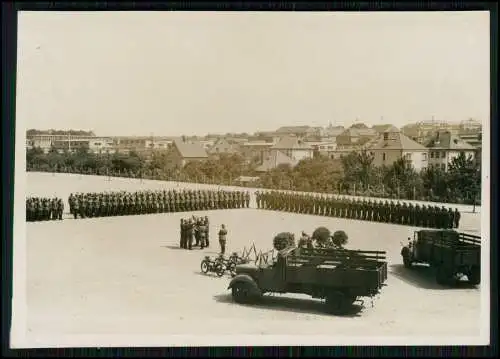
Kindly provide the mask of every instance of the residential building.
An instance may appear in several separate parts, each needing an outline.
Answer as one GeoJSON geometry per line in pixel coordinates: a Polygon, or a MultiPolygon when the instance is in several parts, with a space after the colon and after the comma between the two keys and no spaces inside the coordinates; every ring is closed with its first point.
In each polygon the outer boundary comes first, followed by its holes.
{"type": "Polygon", "coordinates": [[[313,148],[302,140],[295,136],[284,136],[274,145],[270,149],[271,152],[280,152],[284,154],[295,161],[299,161],[304,159],[313,157],[313,148]]]}
{"type": "Polygon", "coordinates": [[[336,141],[338,148],[342,148],[346,147],[349,148],[355,146],[361,146],[373,138],[377,137],[378,133],[373,129],[369,128],[362,124],[356,124],[347,129],[336,137],[336,141]]]}
{"type": "Polygon", "coordinates": [[[92,139],[88,140],[88,148],[90,153],[101,154],[110,154],[115,153],[115,151],[114,142],[112,138],[95,138],[97,139],[92,139]]]}
{"type": "Polygon", "coordinates": [[[122,136],[118,137],[113,137],[113,145],[117,153],[129,154],[131,152],[142,153],[148,150],[148,144],[151,144],[151,136],[146,137],[144,136],[122,136]]]}
{"type": "Polygon", "coordinates": [[[291,135],[303,138],[311,136],[322,136],[322,127],[300,126],[284,126],[276,130],[276,134],[279,136],[291,136],[291,135]]]}
{"type": "Polygon", "coordinates": [[[240,152],[247,160],[251,161],[257,158],[259,159],[258,162],[262,164],[265,158],[270,155],[271,151],[271,147],[275,144],[273,142],[259,141],[250,141],[240,145],[240,152]]]}
{"type": "Polygon", "coordinates": [[[425,144],[429,152],[429,166],[433,166],[441,168],[444,171],[448,171],[449,165],[451,161],[462,153],[467,157],[475,158],[476,154],[476,148],[464,141],[458,136],[453,134],[448,131],[439,131],[425,144]]]}
{"type": "Polygon", "coordinates": [[[305,143],[310,146],[313,150],[314,153],[331,158],[335,158],[335,154],[337,147],[337,145],[335,141],[325,141],[311,142],[309,141],[305,143]]]}
{"type": "Polygon", "coordinates": [[[438,121],[432,120],[430,121],[423,121],[412,124],[405,125],[402,129],[402,133],[411,139],[421,144],[425,144],[433,135],[437,131],[456,131],[453,124],[443,121],[438,121]]]}
{"type": "Polygon", "coordinates": [[[471,131],[467,131],[465,132],[460,132],[458,133],[458,137],[462,140],[466,142],[475,148],[480,151],[482,147],[482,132],[471,131]]]}
{"type": "Polygon", "coordinates": [[[373,125],[372,128],[378,134],[382,134],[387,130],[395,126],[391,125],[392,124],[383,124],[381,125],[373,125]]]}
{"type": "Polygon", "coordinates": [[[324,129],[324,137],[326,137],[333,140],[334,139],[336,139],[336,137],[342,134],[345,130],[346,129],[342,126],[333,126],[330,122],[329,126],[324,129]]]}
{"type": "Polygon", "coordinates": [[[217,140],[207,151],[209,155],[216,156],[222,154],[232,155],[233,154],[239,153],[240,147],[240,145],[239,145],[233,141],[230,141],[226,139],[222,138],[218,140],[217,140]]]}
{"type": "Polygon", "coordinates": [[[189,141],[175,140],[172,144],[169,153],[169,158],[179,167],[184,167],[187,163],[195,161],[206,161],[208,158],[208,154],[206,150],[197,142],[189,141]]]}
{"type": "Polygon", "coordinates": [[[273,151],[264,158],[262,164],[256,168],[256,172],[266,172],[276,168],[282,165],[288,165],[293,168],[298,164],[298,161],[291,158],[282,152],[280,151],[273,151]]]}
{"type": "Polygon", "coordinates": [[[392,126],[381,134],[377,140],[370,146],[366,149],[374,156],[374,160],[373,164],[377,166],[390,166],[399,159],[403,158],[418,171],[419,171],[427,167],[428,163],[428,149],[424,146],[414,141],[405,135],[398,129],[396,127],[392,126]]]}

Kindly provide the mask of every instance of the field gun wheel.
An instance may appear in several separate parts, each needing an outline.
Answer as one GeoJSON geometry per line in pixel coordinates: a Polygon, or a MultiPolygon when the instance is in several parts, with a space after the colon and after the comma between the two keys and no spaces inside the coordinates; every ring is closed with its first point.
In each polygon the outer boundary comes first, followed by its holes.
{"type": "Polygon", "coordinates": [[[236,274],[236,264],[233,262],[231,262],[228,267],[228,269],[232,277],[233,275],[233,278],[236,274]]]}
{"type": "Polygon", "coordinates": [[[332,314],[340,315],[344,314],[349,310],[356,299],[356,297],[343,293],[339,291],[335,291],[328,294],[326,298],[326,304],[328,312],[332,314]]]}
{"type": "Polygon", "coordinates": [[[225,266],[222,264],[220,263],[215,266],[215,271],[218,277],[222,277],[224,274],[225,270],[225,266]]]}
{"type": "Polygon", "coordinates": [[[241,283],[235,283],[233,287],[232,288],[232,296],[236,303],[243,304],[245,304],[250,303],[251,299],[251,289],[249,285],[245,283],[239,282],[241,283]]]}
{"type": "Polygon", "coordinates": [[[202,273],[207,274],[209,270],[209,264],[207,260],[202,260],[201,265],[201,269],[202,273]]]}
{"type": "Polygon", "coordinates": [[[468,278],[469,282],[473,285],[479,285],[481,280],[480,275],[480,267],[478,266],[473,266],[471,269],[470,273],[468,274],[468,278]]]}

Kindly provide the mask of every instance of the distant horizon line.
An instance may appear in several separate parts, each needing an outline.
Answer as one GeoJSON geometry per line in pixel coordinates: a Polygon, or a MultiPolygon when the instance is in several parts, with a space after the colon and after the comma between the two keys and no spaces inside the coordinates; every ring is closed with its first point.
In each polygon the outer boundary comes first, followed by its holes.
{"type": "Polygon", "coordinates": [[[276,132],[281,128],[287,127],[290,128],[299,127],[320,128],[327,129],[331,127],[334,128],[341,128],[348,129],[355,125],[364,125],[370,128],[377,126],[393,126],[401,129],[407,126],[422,124],[439,124],[458,125],[471,120],[476,122],[482,126],[482,123],[474,118],[468,118],[467,120],[457,121],[435,120],[425,120],[407,123],[403,126],[399,127],[388,122],[388,123],[373,124],[369,126],[361,121],[354,122],[347,126],[345,125],[336,124],[332,121],[327,126],[305,125],[285,125],[273,130],[259,130],[251,132],[246,131],[238,132],[209,132],[202,135],[198,134],[191,134],[169,135],[158,134],[154,132],[149,132],[149,134],[114,134],[110,135],[106,134],[99,134],[98,136],[94,129],[57,129],[53,128],[49,129],[45,129],[30,128],[26,130],[26,132],[33,130],[42,132],[55,131],[60,131],[67,132],[71,131],[78,132],[92,132],[98,137],[184,137],[202,137],[228,135],[238,135],[247,134],[254,137],[260,133],[269,133],[276,132]]]}

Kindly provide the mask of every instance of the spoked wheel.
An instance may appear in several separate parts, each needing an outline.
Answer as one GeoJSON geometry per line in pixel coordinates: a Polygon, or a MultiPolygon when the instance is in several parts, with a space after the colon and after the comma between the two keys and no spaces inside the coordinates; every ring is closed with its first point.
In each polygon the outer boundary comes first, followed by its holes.
{"type": "Polygon", "coordinates": [[[209,270],[209,265],[208,261],[204,260],[201,263],[201,271],[205,274],[207,274],[209,270]]]}
{"type": "Polygon", "coordinates": [[[219,264],[216,265],[215,270],[216,273],[218,277],[222,277],[223,276],[225,271],[225,267],[224,265],[219,263],[219,264]]]}
{"type": "Polygon", "coordinates": [[[233,278],[236,274],[236,264],[233,262],[232,261],[229,265],[228,269],[232,277],[233,275],[233,278]]]}

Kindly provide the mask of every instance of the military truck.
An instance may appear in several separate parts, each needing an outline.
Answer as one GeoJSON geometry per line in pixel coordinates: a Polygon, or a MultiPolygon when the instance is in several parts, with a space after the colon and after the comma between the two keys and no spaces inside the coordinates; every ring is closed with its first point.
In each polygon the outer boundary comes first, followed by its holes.
{"type": "Polygon", "coordinates": [[[416,263],[424,263],[436,268],[436,282],[443,285],[452,285],[457,283],[458,279],[464,275],[466,275],[469,282],[474,285],[478,285],[480,281],[481,251],[481,240],[480,236],[458,232],[454,230],[420,230],[414,232],[413,239],[409,238],[409,243],[401,249],[401,253],[405,267],[410,269],[416,263]]]}
{"type": "Polygon", "coordinates": [[[354,302],[360,297],[372,297],[379,293],[387,277],[386,251],[363,251],[340,249],[333,249],[299,248],[291,246],[280,251],[275,259],[269,263],[236,265],[236,275],[231,281],[228,288],[232,290],[232,297],[236,303],[249,304],[256,302],[266,293],[299,293],[326,300],[326,309],[332,314],[342,314],[349,310],[354,302]]]}

